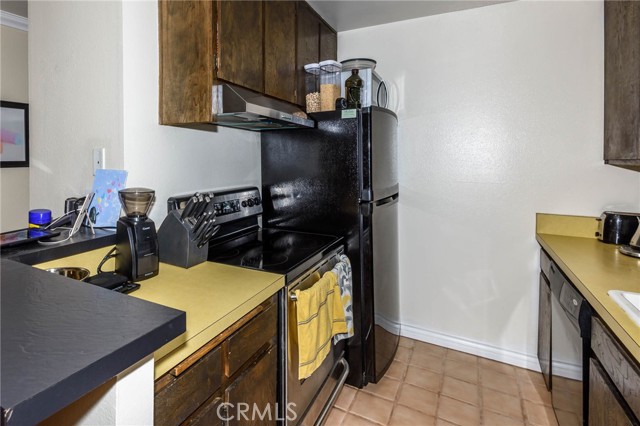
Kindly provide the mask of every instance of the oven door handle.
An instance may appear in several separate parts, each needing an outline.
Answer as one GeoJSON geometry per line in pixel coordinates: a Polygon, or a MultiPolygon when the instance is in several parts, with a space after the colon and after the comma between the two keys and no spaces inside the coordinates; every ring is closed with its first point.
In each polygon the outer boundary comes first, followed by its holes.
{"type": "Polygon", "coordinates": [[[346,381],[349,370],[349,366],[347,361],[342,356],[336,364],[342,364],[344,369],[334,389],[333,389],[327,402],[322,409],[322,410],[314,424],[314,426],[322,426],[324,423],[329,412],[338,396],[346,381]]]}
{"type": "MultiPolygon", "coordinates": [[[[328,271],[332,270],[339,260],[339,254],[343,253],[342,247],[335,250],[325,258],[309,269],[305,275],[293,282],[288,289],[290,300],[295,302],[297,299],[294,292],[304,284],[310,284],[305,281],[316,272],[321,275],[328,271]]],[[[309,285],[306,285],[302,290],[312,287],[318,280],[317,280],[309,285]]]]}

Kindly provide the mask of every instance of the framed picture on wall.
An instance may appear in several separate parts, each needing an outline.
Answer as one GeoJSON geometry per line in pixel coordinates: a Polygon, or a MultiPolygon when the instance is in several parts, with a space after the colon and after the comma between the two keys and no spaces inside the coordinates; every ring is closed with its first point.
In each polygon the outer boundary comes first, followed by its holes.
{"type": "Polygon", "coordinates": [[[5,101],[0,101],[0,167],[29,167],[29,139],[28,104],[5,101]]]}

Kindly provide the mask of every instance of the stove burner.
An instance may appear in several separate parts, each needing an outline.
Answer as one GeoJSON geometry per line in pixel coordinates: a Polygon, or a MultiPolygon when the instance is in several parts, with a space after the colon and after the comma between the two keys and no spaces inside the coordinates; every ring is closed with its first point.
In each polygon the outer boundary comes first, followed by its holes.
{"type": "Polygon", "coordinates": [[[241,266],[245,266],[249,267],[258,268],[270,267],[282,264],[288,261],[289,257],[283,254],[270,251],[256,249],[252,249],[241,259],[241,266]]]}
{"type": "Polygon", "coordinates": [[[220,261],[232,259],[240,255],[240,250],[238,249],[233,249],[228,251],[221,254],[216,255],[215,258],[216,261],[220,261]]]}

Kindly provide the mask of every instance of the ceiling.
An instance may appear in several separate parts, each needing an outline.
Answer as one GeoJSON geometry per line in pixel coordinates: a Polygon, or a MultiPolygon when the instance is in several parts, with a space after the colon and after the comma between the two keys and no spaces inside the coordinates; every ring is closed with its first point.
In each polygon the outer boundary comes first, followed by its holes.
{"type": "MultiPolygon", "coordinates": [[[[428,16],[474,8],[500,3],[512,0],[308,0],[312,7],[338,32],[428,16]]],[[[0,10],[24,17],[28,17],[28,0],[0,0],[0,10]]]]}
{"type": "Polygon", "coordinates": [[[28,16],[28,4],[27,0],[0,0],[0,10],[11,13],[15,15],[21,16],[27,18],[28,16]]]}
{"type": "Polygon", "coordinates": [[[505,0],[369,0],[308,0],[309,4],[322,16],[324,20],[338,32],[373,26],[383,24],[468,9],[506,2],[505,0]]]}

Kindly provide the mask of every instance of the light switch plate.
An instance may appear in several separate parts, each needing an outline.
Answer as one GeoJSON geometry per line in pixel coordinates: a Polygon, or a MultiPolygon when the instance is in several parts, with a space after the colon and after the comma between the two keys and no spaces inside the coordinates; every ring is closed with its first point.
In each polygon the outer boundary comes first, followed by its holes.
{"type": "Polygon", "coordinates": [[[95,177],[96,170],[100,169],[104,169],[106,168],[105,161],[105,148],[94,148],[93,151],[93,174],[95,177]]]}

